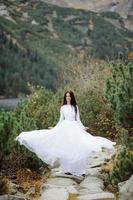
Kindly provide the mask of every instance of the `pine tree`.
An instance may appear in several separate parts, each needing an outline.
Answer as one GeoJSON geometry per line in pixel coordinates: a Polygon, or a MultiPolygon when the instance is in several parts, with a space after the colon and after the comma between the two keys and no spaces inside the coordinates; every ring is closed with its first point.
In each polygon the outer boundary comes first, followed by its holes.
{"type": "Polygon", "coordinates": [[[120,61],[119,62],[113,63],[112,66],[112,75],[111,79],[108,79],[106,85],[106,97],[109,101],[115,113],[116,126],[120,128],[117,129],[119,130],[118,134],[117,139],[122,149],[118,150],[118,155],[115,157],[112,171],[109,173],[108,178],[109,182],[113,184],[117,184],[121,181],[125,181],[126,180],[130,177],[133,172],[133,64],[128,62],[127,66],[120,61]]]}
{"type": "Polygon", "coordinates": [[[118,124],[125,128],[130,129],[133,127],[133,64],[131,63],[127,63],[129,64],[125,65],[120,62],[119,63],[113,64],[112,67],[112,78],[107,80],[105,94],[106,92],[106,97],[109,101],[111,104],[111,105],[115,112],[115,118],[118,124]]]}

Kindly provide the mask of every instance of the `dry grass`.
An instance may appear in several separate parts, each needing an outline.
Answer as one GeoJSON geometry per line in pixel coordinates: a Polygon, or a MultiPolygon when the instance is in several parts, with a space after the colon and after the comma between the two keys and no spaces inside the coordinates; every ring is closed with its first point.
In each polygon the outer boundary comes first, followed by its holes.
{"type": "MultiPolygon", "coordinates": [[[[86,56],[84,52],[80,52],[82,53],[76,56],[73,55],[68,57],[66,63],[65,61],[60,59],[60,76],[58,81],[61,82],[62,82],[62,86],[66,86],[67,83],[68,87],[73,88],[73,86],[80,89],[80,87],[82,91],[89,90],[94,90],[98,89],[99,91],[103,90],[105,82],[105,80],[111,75],[110,66],[109,68],[110,64],[111,63],[101,60],[91,57],[86,56]]],[[[57,86],[59,86],[59,83],[57,83],[57,86]]]]}
{"type": "Polygon", "coordinates": [[[77,200],[77,195],[72,193],[69,193],[69,200],[77,200]]]}
{"type": "Polygon", "coordinates": [[[25,195],[31,187],[34,187],[35,189],[35,193],[33,194],[29,194],[31,200],[37,200],[39,198],[40,194],[40,189],[43,182],[45,182],[50,175],[50,171],[47,171],[47,173],[43,175],[42,175],[35,171],[31,171],[31,170],[26,168],[22,168],[22,169],[16,171],[16,173],[12,174],[7,176],[7,179],[12,180],[10,181],[20,186],[20,192],[24,193],[25,195]]]}
{"type": "Polygon", "coordinates": [[[110,173],[108,172],[112,171],[113,167],[113,163],[114,162],[110,161],[107,163],[102,165],[101,170],[102,173],[110,173]]]}

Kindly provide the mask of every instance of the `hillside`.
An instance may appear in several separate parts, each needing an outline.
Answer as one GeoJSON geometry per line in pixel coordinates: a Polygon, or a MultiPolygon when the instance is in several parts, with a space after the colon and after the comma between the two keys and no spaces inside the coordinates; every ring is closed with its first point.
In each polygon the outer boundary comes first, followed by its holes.
{"type": "Polygon", "coordinates": [[[132,31],[133,31],[133,0],[97,0],[66,0],[43,0],[41,1],[46,2],[63,7],[68,7],[72,8],[88,10],[99,13],[111,11],[111,12],[115,12],[119,14],[123,23],[124,27],[132,31]]]}
{"type": "Polygon", "coordinates": [[[11,96],[17,97],[20,93],[29,93],[28,85],[42,85],[49,89],[56,90],[56,80],[58,79],[60,64],[60,59],[66,61],[69,55],[73,55],[80,54],[81,51],[90,54],[99,59],[116,59],[121,53],[127,58],[128,52],[132,51],[132,33],[123,27],[112,22],[112,20],[118,21],[120,17],[118,13],[106,12],[99,14],[89,11],[71,8],[62,8],[55,5],[48,4],[41,1],[31,0],[30,2],[25,0],[14,1],[10,0],[6,1],[2,0],[0,4],[0,79],[0,95],[11,96]]]}
{"type": "Polygon", "coordinates": [[[100,12],[112,10],[112,9],[120,14],[120,13],[127,14],[132,8],[133,4],[132,0],[100,0],[102,1],[96,0],[41,0],[41,1],[49,3],[60,6],[65,7],[69,7],[81,9],[90,10],[96,12],[100,12]]]}

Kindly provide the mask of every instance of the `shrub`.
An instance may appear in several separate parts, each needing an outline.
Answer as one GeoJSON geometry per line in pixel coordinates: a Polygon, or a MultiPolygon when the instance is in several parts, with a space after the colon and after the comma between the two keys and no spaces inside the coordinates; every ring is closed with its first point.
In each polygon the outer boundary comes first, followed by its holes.
{"type": "MultiPolygon", "coordinates": [[[[36,126],[38,129],[47,128],[50,126],[51,126],[55,125],[59,117],[59,110],[62,103],[62,98],[63,94],[62,90],[60,90],[56,93],[54,93],[44,88],[40,88],[38,89],[34,89],[30,98],[31,99],[24,102],[18,104],[14,111],[18,119],[20,119],[22,114],[23,113],[31,119],[33,119],[36,124],[36,126]]],[[[26,125],[25,128],[26,130],[26,125]]],[[[28,126],[27,129],[28,131],[28,126]]],[[[33,128],[35,128],[34,126],[33,128]]]]}
{"type": "Polygon", "coordinates": [[[19,125],[14,115],[10,112],[0,111],[0,163],[1,163],[4,157],[5,156],[11,152],[13,147],[15,146],[14,139],[17,135],[17,133],[19,129],[19,125]]]}
{"type": "Polygon", "coordinates": [[[5,178],[1,176],[0,177],[0,195],[3,195],[8,193],[9,189],[8,180],[5,178]]]}
{"type": "Polygon", "coordinates": [[[113,170],[109,173],[108,177],[108,181],[112,184],[118,184],[120,182],[127,180],[133,173],[133,150],[132,152],[129,148],[123,147],[118,152],[115,157],[113,161],[113,170]]]}
{"type": "Polygon", "coordinates": [[[115,112],[115,117],[117,124],[119,124],[123,127],[128,128],[132,127],[133,123],[133,119],[132,115],[133,111],[133,70],[133,64],[129,63],[126,65],[120,61],[116,62],[118,63],[113,63],[111,67],[112,67],[112,78],[108,79],[106,85],[106,97],[111,104],[112,107],[115,112]]]}
{"type": "Polygon", "coordinates": [[[116,123],[116,127],[118,131],[117,138],[118,143],[123,147],[118,151],[118,152],[114,160],[114,165],[113,170],[109,173],[108,178],[109,182],[113,184],[118,184],[118,182],[126,180],[130,177],[133,172],[133,135],[132,137],[133,131],[133,119],[132,115],[133,111],[133,66],[131,63],[125,64],[121,61],[120,60],[111,64],[112,70],[112,76],[111,78],[107,80],[106,87],[105,95],[109,102],[110,102],[111,106],[114,111],[114,118],[116,123]]]}
{"type": "Polygon", "coordinates": [[[31,152],[30,153],[27,149],[20,145],[15,140],[15,138],[20,132],[25,131],[37,129],[37,127],[34,119],[29,117],[27,117],[26,112],[22,110],[23,111],[19,114],[21,115],[17,115],[18,109],[15,114],[15,112],[6,112],[2,110],[0,112],[0,166],[2,169],[6,169],[10,168],[10,167],[9,163],[12,162],[12,169],[23,167],[28,167],[28,166],[33,169],[36,169],[42,165],[42,162],[36,156],[36,155],[31,152]]]}
{"type": "Polygon", "coordinates": [[[107,102],[99,91],[86,91],[77,99],[79,99],[78,103],[79,102],[81,117],[82,122],[84,122],[85,126],[88,126],[93,134],[103,136],[114,139],[116,134],[115,123],[113,117],[113,112],[108,105],[108,102],[107,102]]]}
{"type": "Polygon", "coordinates": [[[120,18],[120,15],[118,13],[109,11],[107,12],[102,12],[101,16],[102,15],[104,17],[111,18],[112,19],[116,19],[116,20],[120,18]]]}

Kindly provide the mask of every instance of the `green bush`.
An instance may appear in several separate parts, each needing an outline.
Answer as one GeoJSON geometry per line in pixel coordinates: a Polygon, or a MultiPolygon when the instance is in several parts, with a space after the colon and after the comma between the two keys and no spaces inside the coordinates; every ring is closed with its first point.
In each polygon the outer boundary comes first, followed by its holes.
{"type": "MultiPolygon", "coordinates": [[[[33,91],[32,90],[32,94],[30,98],[31,99],[22,103],[24,104],[19,103],[17,107],[15,108],[15,112],[19,119],[20,119],[23,111],[25,113],[27,117],[32,118],[33,118],[36,124],[38,129],[42,128],[42,121],[45,121],[45,117],[47,121],[47,115],[48,105],[52,97],[53,93],[45,89],[41,89],[33,91]]],[[[27,129],[28,131],[28,126],[27,129]]],[[[35,128],[34,126],[33,129],[35,128]]]]}
{"type": "Polygon", "coordinates": [[[114,119],[116,123],[117,135],[117,143],[121,145],[121,149],[120,149],[115,157],[113,163],[114,161],[113,170],[109,173],[108,177],[108,181],[113,184],[118,184],[119,182],[127,180],[131,175],[133,172],[133,135],[132,137],[133,129],[133,119],[132,115],[133,111],[133,64],[129,63],[127,65],[123,63],[123,62],[119,60],[120,61],[114,62],[112,63],[111,67],[112,71],[112,75],[110,79],[107,80],[105,94],[106,97],[110,103],[112,108],[114,112],[114,119]]]}
{"type": "Polygon", "coordinates": [[[108,106],[108,103],[103,96],[99,91],[85,91],[87,92],[83,92],[79,98],[78,96],[79,101],[78,99],[80,110],[81,120],[85,125],[89,127],[92,133],[94,133],[94,135],[98,135],[114,139],[115,137],[116,132],[115,127],[115,123],[113,117],[113,113],[112,109],[108,106]]]}
{"type": "Polygon", "coordinates": [[[107,12],[103,12],[100,14],[104,17],[110,18],[113,19],[119,19],[120,17],[120,15],[118,13],[109,11],[107,12]]]}
{"type": "Polygon", "coordinates": [[[8,193],[9,191],[9,187],[8,180],[5,178],[1,176],[0,177],[0,195],[3,195],[8,193]]]}
{"type": "Polygon", "coordinates": [[[119,126],[116,127],[117,131],[117,137],[116,135],[117,144],[119,144],[123,146],[127,146],[128,148],[133,149],[133,137],[129,135],[129,131],[126,129],[119,126]]]}
{"type": "Polygon", "coordinates": [[[0,167],[3,168],[4,166],[4,169],[10,167],[9,163],[13,162],[12,163],[12,168],[29,167],[33,169],[35,169],[39,168],[42,164],[41,160],[36,157],[36,155],[29,151],[18,143],[18,142],[15,141],[16,136],[21,132],[23,131],[27,131],[37,129],[37,127],[34,119],[27,116],[25,112],[22,110],[20,114],[21,115],[18,115],[17,110],[15,114],[15,112],[6,112],[2,110],[0,112],[0,167]]]}
{"type": "MultiPolygon", "coordinates": [[[[30,100],[24,101],[22,103],[20,102],[17,106],[14,111],[18,119],[20,119],[22,114],[23,113],[31,119],[32,118],[35,122],[38,129],[49,128],[47,127],[55,125],[58,120],[59,116],[59,110],[62,102],[63,96],[63,92],[61,91],[56,92],[58,93],[53,93],[53,92],[48,90],[44,88],[39,88],[41,89],[35,90],[33,88],[32,94],[30,98],[30,100]]],[[[28,127],[26,125],[25,127],[28,131],[28,127]]],[[[34,126],[33,129],[35,128],[34,126]]]]}
{"type": "Polygon", "coordinates": [[[14,115],[10,112],[0,111],[0,163],[1,163],[4,157],[5,156],[10,153],[15,145],[14,139],[17,135],[19,129],[19,125],[14,115]]]}
{"type": "MultiPolygon", "coordinates": [[[[118,127],[121,127],[127,130],[127,139],[129,142],[130,143],[126,142],[127,146],[133,141],[133,135],[132,137],[133,131],[133,119],[132,115],[133,111],[133,65],[132,63],[128,63],[126,66],[122,61],[119,60],[111,65],[112,69],[112,76],[111,78],[107,80],[105,94],[106,97],[110,103],[112,108],[114,111],[114,118],[118,127]]],[[[119,136],[120,135],[123,134],[120,130],[119,136]]]]}
{"type": "Polygon", "coordinates": [[[129,148],[123,147],[124,148],[120,149],[116,155],[113,162],[113,170],[109,173],[108,177],[108,181],[112,184],[116,184],[115,185],[128,179],[133,173],[133,150],[132,152],[129,148]]]}

